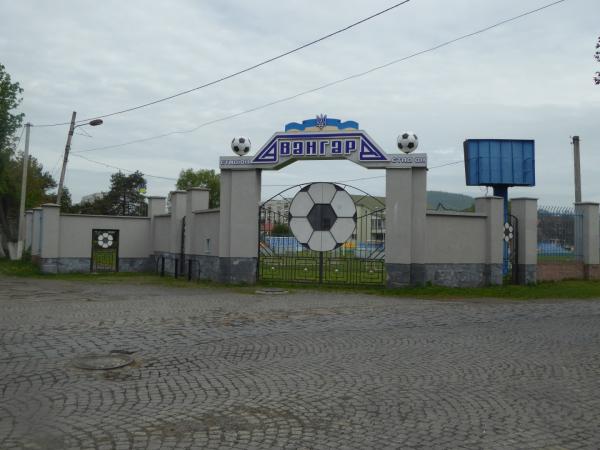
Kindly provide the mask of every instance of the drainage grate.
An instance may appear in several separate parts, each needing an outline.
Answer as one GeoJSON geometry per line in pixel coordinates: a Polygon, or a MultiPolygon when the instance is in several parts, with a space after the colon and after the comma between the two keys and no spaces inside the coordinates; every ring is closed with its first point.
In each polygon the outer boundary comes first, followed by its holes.
{"type": "Polygon", "coordinates": [[[85,355],[74,359],[72,363],[76,368],[91,370],[106,370],[115,369],[126,366],[133,363],[134,359],[130,355],[110,353],[112,354],[96,355],[85,355]]]}

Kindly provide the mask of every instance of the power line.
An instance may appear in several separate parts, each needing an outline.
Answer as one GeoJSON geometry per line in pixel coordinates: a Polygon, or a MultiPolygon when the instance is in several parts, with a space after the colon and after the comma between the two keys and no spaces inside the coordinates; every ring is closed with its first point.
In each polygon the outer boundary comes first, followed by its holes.
{"type": "Polygon", "coordinates": [[[389,62],[326,84],[286,97],[255,107],[236,113],[202,123],[195,127],[189,129],[173,131],[157,135],[116,144],[75,151],[74,153],[79,153],[117,148],[158,139],[174,135],[191,133],[210,125],[228,120],[282,103],[293,100],[299,97],[325,89],[342,83],[351,80],[359,78],[393,65],[439,49],[476,35],[484,33],[490,30],[532,14],[539,12],[568,0],[558,0],[543,6],[512,17],[475,31],[444,42],[431,47],[394,60],[389,62]]]}
{"type": "MultiPolygon", "coordinates": [[[[135,171],[128,169],[126,169],[82,156],[83,155],[73,155],[77,157],[99,165],[129,173],[134,173],[135,171]]],[[[385,175],[379,175],[381,176],[365,177],[345,180],[341,180],[333,181],[333,183],[343,183],[357,181],[376,179],[381,178],[385,178],[385,175]]],[[[452,165],[463,163],[463,160],[459,160],[436,166],[428,167],[428,170],[430,170],[452,165]]],[[[172,181],[177,181],[177,178],[167,177],[148,174],[144,173],[144,176],[172,181]]],[[[280,185],[282,184],[266,184],[262,187],[291,187],[295,184],[280,185]]]]}
{"type": "MultiPolygon", "coordinates": [[[[99,165],[101,165],[110,168],[116,169],[123,172],[134,173],[135,171],[130,170],[126,169],[99,161],[95,160],[79,155],[72,155],[77,157],[99,165]]],[[[177,178],[166,177],[144,173],[144,176],[154,178],[167,180],[172,181],[177,181],[177,178]]]]}
{"type": "Polygon", "coordinates": [[[18,139],[15,145],[15,149],[17,152],[26,126],[22,126],[21,129],[21,131],[18,139]]]}
{"type": "MultiPolygon", "coordinates": [[[[219,83],[235,77],[285,57],[339,34],[349,30],[372,19],[388,12],[411,1],[412,0],[404,0],[376,13],[305,44],[270,58],[238,71],[201,85],[176,93],[172,95],[129,108],[102,115],[79,120],[78,119],[77,123],[85,122],[93,119],[110,117],[116,115],[125,113],[140,109],[182,96],[219,83]]],[[[71,122],[37,125],[39,127],[51,127],[56,126],[67,125],[71,122]]]]}

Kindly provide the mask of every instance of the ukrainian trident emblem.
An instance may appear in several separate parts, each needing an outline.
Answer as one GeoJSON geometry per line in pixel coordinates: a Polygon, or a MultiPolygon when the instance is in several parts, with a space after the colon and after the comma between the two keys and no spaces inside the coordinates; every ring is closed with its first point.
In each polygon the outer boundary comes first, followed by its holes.
{"type": "Polygon", "coordinates": [[[320,114],[322,115],[316,115],[316,127],[320,129],[321,130],[326,126],[327,120],[327,115],[320,114]]]}

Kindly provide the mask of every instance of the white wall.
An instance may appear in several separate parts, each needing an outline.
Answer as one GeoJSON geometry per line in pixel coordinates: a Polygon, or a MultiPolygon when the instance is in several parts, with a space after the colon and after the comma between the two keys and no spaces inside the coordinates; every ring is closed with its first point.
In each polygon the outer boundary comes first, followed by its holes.
{"type": "Polygon", "coordinates": [[[191,253],[196,255],[219,256],[219,240],[220,218],[220,210],[207,210],[205,211],[198,211],[193,213],[195,217],[194,223],[195,225],[193,232],[194,236],[192,243],[191,253]],[[210,244],[206,243],[209,238],[210,244]]]}
{"type": "Polygon", "coordinates": [[[97,216],[61,214],[60,218],[59,257],[91,257],[92,229],[112,229],[119,230],[119,258],[137,258],[150,256],[152,252],[150,225],[150,219],[146,217],[112,216],[97,216]]]}
{"type": "Polygon", "coordinates": [[[154,233],[153,252],[169,252],[170,244],[170,229],[171,219],[170,215],[162,215],[154,217],[154,233]]]}
{"type": "Polygon", "coordinates": [[[425,254],[425,263],[486,263],[486,216],[481,214],[441,212],[433,213],[429,212],[426,217],[425,254]]]}

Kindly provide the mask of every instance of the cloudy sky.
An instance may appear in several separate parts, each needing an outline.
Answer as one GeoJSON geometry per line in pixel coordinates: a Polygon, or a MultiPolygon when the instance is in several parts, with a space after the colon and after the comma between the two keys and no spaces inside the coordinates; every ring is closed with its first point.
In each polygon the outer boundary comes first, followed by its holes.
{"type": "MultiPolygon", "coordinates": [[[[395,152],[396,135],[408,129],[420,135],[420,151],[428,153],[431,167],[462,160],[462,141],[467,138],[532,138],[536,140],[537,187],[511,190],[511,195],[537,196],[541,203],[567,205],[573,200],[573,169],[570,135],[581,135],[583,200],[600,201],[600,88],[591,81],[600,64],[592,58],[600,31],[600,0],[568,0],[553,7],[438,50],[337,85],[237,117],[197,128],[202,124],[285,98],[375,67],[547,4],[552,0],[412,0],[406,4],[346,32],[287,57],[214,86],[148,108],[107,118],[101,127],[81,127],[74,137],[66,181],[76,201],[83,195],[108,189],[111,166],[147,173],[150,195],[164,195],[172,188],[181,168],[218,168],[218,156],[232,154],[228,144],[234,136],[249,136],[256,151],[273,132],[282,130],[285,123],[310,118],[321,112],[333,118],[357,121],[387,152],[395,152]],[[196,128],[192,131],[109,149],[88,150],[196,128]]],[[[34,125],[69,121],[74,109],[80,118],[94,117],[150,101],[214,80],[315,39],[396,3],[392,0],[366,2],[357,0],[303,1],[124,1],[3,1],[0,17],[0,61],[25,90],[22,110],[34,125]]],[[[346,162],[299,162],[280,171],[263,173],[263,197],[277,193],[283,185],[311,181],[334,181],[383,175],[346,162]]],[[[30,151],[58,178],[68,127],[33,127],[30,151]]],[[[465,186],[462,163],[429,170],[428,189],[483,195],[486,189],[465,186]]],[[[382,177],[350,183],[375,195],[385,192],[382,177]]]]}

